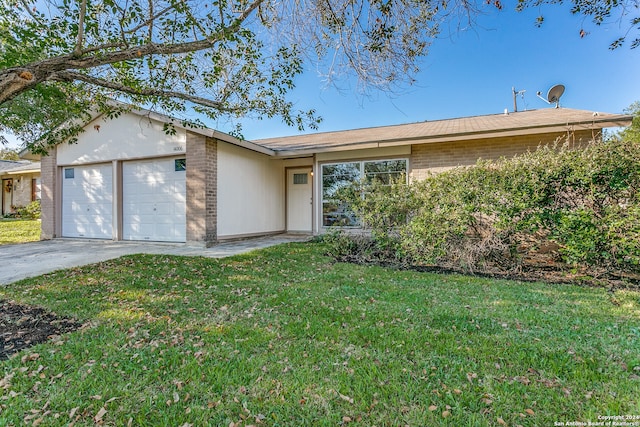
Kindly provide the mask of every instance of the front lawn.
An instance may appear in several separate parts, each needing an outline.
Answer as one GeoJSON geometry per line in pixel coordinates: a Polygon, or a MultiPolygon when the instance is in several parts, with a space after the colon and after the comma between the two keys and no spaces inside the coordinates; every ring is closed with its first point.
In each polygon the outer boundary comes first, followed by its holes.
{"type": "Polygon", "coordinates": [[[0,219],[0,245],[20,243],[36,241],[40,240],[41,224],[39,220],[24,220],[0,219]]]}
{"type": "Polygon", "coordinates": [[[6,425],[92,425],[96,422],[116,426],[334,426],[338,425],[415,426],[447,425],[454,426],[553,426],[555,422],[598,421],[599,416],[640,414],[640,293],[571,286],[500,281],[456,275],[448,276],[337,263],[324,256],[322,244],[290,244],[222,260],[166,256],[134,255],[91,266],[54,273],[0,288],[0,298],[43,306],[61,315],[74,316],[86,323],[80,330],[31,348],[0,364],[0,420],[6,425]]]}

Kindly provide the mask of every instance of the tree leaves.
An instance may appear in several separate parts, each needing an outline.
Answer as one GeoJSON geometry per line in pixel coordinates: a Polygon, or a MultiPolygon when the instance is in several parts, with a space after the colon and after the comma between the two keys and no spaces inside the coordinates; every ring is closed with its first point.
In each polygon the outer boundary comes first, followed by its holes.
{"type": "MultiPolygon", "coordinates": [[[[195,0],[176,2],[168,0],[112,0],[86,4],[86,13],[80,14],[78,3],[28,0],[18,3],[11,0],[0,0],[0,130],[11,131],[30,144],[46,136],[45,142],[37,146],[42,149],[78,135],[79,127],[69,128],[61,132],[47,133],[71,118],[87,119],[81,115],[93,103],[103,104],[111,98],[185,119],[189,108],[210,118],[279,117],[290,126],[315,129],[321,120],[313,109],[299,110],[288,98],[306,64],[311,63],[329,83],[336,83],[356,76],[360,91],[372,89],[389,90],[412,84],[414,75],[443,23],[481,13],[483,8],[503,8],[501,1],[467,2],[442,2],[335,0],[308,3],[253,0],[241,3],[221,1],[210,6],[195,0]],[[20,79],[24,73],[29,73],[33,79],[20,79]]],[[[613,16],[624,19],[634,10],[634,1],[571,0],[572,12],[590,17],[597,26],[613,16]]],[[[519,0],[516,10],[546,3],[564,3],[556,0],[519,0]]],[[[614,49],[625,44],[626,34],[610,44],[614,49]]],[[[628,35],[637,30],[639,18],[633,16],[628,35]]],[[[634,38],[629,47],[638,47],[640,39],[634,38]]],[[[544,17],[538,16],[536,26],[542,25],[544,17]]],[[[588,33],[580,30],[580,38],[588,33]]]]}
{"type": "MultiPolygon", "coordinates": [[[[623,35],[615,39],[609,46],[610,49],[616,49],[623,46],[628,36],[640,30],[637,26],[637,22],[640,21],[640,17],[633,14],[637,14],[638,6],[637,1],[633,0],[610,1],[606,0],[519,0],[516,10],[523,10],[529,7],[541,8],[546,5],[568,4],[572,14],[581,15],[590,20],[596,27],[606,23],[616,23],[622,30],[623,35]]],[[[536,20],[534,25],[539,28],[544,22],[544,16],[540,15],[536,20]]],[[[636,48],[640,43],[640,39],[636,38],[628,45],[632,49],[636,48]]],[[[582,27],[579,32],[579,37],[583,38],[590,33],[582,27]]]]}
{"type": "Polygon", "coordinates": [[[280,116],[291,125],[316,127],[319,121],[314,111],[297,111],[285,97],[294,86],[294,79],[302,70],[300,55],[293,43],[282,41],[274,56],[264,44],[267,33],[257,34],[265,29],[252,22],[243,22],[263,0],[249,2],[239,16],[233,5],[221,4],[218,13],[207,12],[195,1],[175,3],[162,0],[96,3],[88,5],[81,47],[76,45],[79,28],[75,3],[46,3],[46,14],[40,13],[37,20],[23,8],[4,0],[0,4],[0,46],[0,130],[11,131],[30,144],[47,136],[46,140],[37,145],[43,148],[76,136],[79,127],[56,128],[62,123],[76,117],[81,122],[88,119],[82,112],[106,110],[103,106],[113,97],[160,112],[177,114],[196,104],[201,104],[197,111],[213,118],[223,115],[241,117],[250,114],[269,117],[280,116]],[[29,73],[33,79],[20,79],[14,67],[21,67],[21,74],[29,73]]]}

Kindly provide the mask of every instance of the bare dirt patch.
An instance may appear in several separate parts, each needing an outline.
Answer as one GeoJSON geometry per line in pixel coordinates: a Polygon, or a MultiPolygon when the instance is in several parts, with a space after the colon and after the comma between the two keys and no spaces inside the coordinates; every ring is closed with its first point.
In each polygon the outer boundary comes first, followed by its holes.
{"type": "Polygon", "coordinates": [[[38,307],[22,305],[12,301],[0,300],[0,360],[6,360],[12,355],[24,349],[39,343],[45,342],[54,336],[73,331],[82,325],[74,319],[61,317],[38,307]]]}

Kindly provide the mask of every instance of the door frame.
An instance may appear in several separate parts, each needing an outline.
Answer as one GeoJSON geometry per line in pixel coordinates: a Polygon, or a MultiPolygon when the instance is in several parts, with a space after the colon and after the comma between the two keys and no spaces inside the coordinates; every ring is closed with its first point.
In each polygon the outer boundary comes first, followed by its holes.
{"type": "MultiPolygon", "coordinates": [[[[309,174],[311,180],[310,184],[310,193],[311,203],[309,204],[310,226],[308,233],[313,233],[314,225],[314,207],[315,203],[314,192],[314,169],[312,164],[308,165],[290,166],[285,167],[284,173],[285,185],[285,205],[284,214],[285,220],[284,227],[286,232],[289,232],[289,192],[289,185],[288,175],[290,170],[306,170],[309,174]]],[[[301,232],[300,230],[293,230],[301,232]]]]}
{"type": "Polygon", "coordinates": [[[3,177],[2,182],[1,211],[2,214],[6,214],[11,213],[11,208],[13,197],[14,189],[14,185],[13,178],[4,178],[3,177]],[[11,185],[11,189],[8,193],[10,198],[9,203],[9,211],[5,211],[5,201],[6,203],[5,196],[6,196],[5,187],[9,182],[11,185]]]}

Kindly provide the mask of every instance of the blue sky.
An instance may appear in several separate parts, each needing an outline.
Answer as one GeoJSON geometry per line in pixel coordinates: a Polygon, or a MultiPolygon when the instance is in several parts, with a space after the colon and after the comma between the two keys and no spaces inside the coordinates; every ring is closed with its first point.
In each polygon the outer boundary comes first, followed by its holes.
{"type": "MultiPolygon", "coordinates": [[[[545,95],[551,86],[562,83],[567,88],[561,99],[561,107],[618,113],[640,98],[640,48],[632,50],[624,46],[613,51],[608,49],[609,44],[625,32],[618,23],[596,27],[589,21],[571,15],[565,6],[551,6],[519,12],[505,9],[480,16],[474,28],[459,31],[455,28],[447,29],[432,45],[428,56],[422,62],[416,84],[400,93],[390,95],[379,93],[364,97],[345,84],[339,90],[332,87],[325,88],[315,72],[310,71],[297,81],[297,88],[291,98],[300,109],[315,108],[324,120],[318,131],[330,131],[458,117],[502,113],[506,107],[512,112],[513,105],[511,89],[525,90],[524,99],[518,97],[518,110],[550,108],[535,95],[538,90],[545,95]],[[544,14],[545,22],[541,28],[534,27],[535,17],[544,14]],[[578,36],[582,27],[590,33],[584,38],[578,36]]],[[[297,129],[288,127],[277,120],[253,120],[243,122],[243,134],[248,140],[262,138],[298,134],[297,129]]],[[[226,122],[210,123],[221,131],[229,130],[226,122]]]]}
{"type": "MultiPolygon", "coordinates": [[[[457,117],[502,113],[506,107],[511,111],[513,107],[511,88],[526,90],[524,98],[518,97],[518,110],[551,108],[536,96],[537,90],[545,94],[554,84],[563,84],[567,88],[561,100],[561,107],[619,113],[635,101],[640,101],[640,48],[631,50],[625,46],[611,52],[608,45],[627,29],[616,22],[596,27],[590,21],[571,15],[565,6],[548,6],[519,13],[512,10],[513,5],[506,5],[502,11],[494,10],[478,17],[473,28],[446,28],[431,47],[429,55],[421,62],[421,71],[416,77],[416,84],[394,94],[372,93],[364,97],[345,81],[339,88],[326,86],[312,69],[297,80],[297,88],[289,97],[302,110],[314,108],[324,120],[318,131],[328,131],[397,124],[457,117]],[[545,22],[541,29],[534,26],[535,17],[544,14],[545,22]],[[583,28],[590,34],[580,39],[579,32],[583,28]]],[[[289,127],[277,119],[241,121],[246,140],[298,134],[297,129],[289,127]]],[[[233,127],[225,119],[206,124],[221,131],[230,131],[233,127]]]]}

